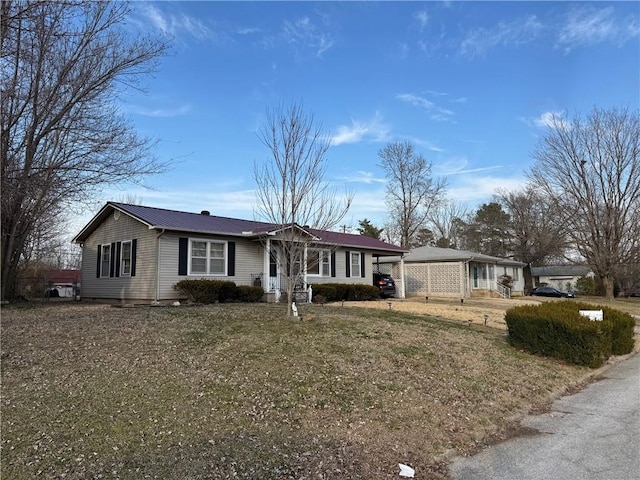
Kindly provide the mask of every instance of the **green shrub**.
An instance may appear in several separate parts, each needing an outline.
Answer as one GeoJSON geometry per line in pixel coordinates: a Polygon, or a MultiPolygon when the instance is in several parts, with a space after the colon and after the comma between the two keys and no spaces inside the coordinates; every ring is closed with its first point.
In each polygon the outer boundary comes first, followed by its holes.
{"type": "Polygon", "coordinates": [[[241,302],[252,303],[256,303],[261,301],[264,295],[264,288],[257,286],[246,286],[242,285],[237,287],[237,295],[236,299],[241,302]]]}
{"type": "Polygon", "coordinates": [[[198,280],[182,280],[174,285],[174,290],[178,291],[187,296],[190,301],[197,303],[202,303],[206,304],[220,302],[220,303],[236,301],[251,302],[255,302],[260,300],[265,292],[261,287],[238,287],[233,281],[212,280],[200,279],[198,280]]]}
{"type": "Polygon", "coordinates": [[[593,277],[581,277],[576,280],[576,289],[579,294],[583,295],[587,295],[591,296],[596,294],[596,288],[595,281],[593,277]]]}
{"type": "Polygon", "coordinates": [[[633,327],[635,323],[631,316],[613,309],[579,302],[548,302],[537,306],[529,305],[517,307],[508,310],[505,316],[511,344],[533,353],[562,359],[569,362],[594,368],[600,366],[613,354],[617,355],[629,353],[633,350],[633,327]],[[604,321],[592,321],[580,314],[578,310],[592,310],[603,309],[604,321]]]}
{"type": "Polygon", "coordinates": [[[317,296],[323,297],[327,302],[344,301],[357,301],[372,300],[380,298],[380,292],[378,288],[372,285],[358,284],[352,284],[333,283],[329,284],[313,284],[313,300],[316,301],[317,296]]]}

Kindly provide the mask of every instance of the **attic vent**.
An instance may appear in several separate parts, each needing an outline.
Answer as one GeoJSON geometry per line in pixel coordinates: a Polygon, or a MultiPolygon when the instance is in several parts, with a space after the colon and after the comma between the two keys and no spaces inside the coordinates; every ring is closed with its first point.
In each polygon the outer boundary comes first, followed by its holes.
{"type": "Polygon", "coordinates": [[[210,215],[210,212],[207,210],[202,210],[201,213],[201,215],[208,216],[210,215]]]}

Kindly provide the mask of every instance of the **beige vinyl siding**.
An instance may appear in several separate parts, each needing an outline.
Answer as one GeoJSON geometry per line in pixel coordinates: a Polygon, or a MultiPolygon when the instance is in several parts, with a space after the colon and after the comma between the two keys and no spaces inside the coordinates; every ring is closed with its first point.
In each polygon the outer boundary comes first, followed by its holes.
{"type": "Polygon", "coordinates": [[[177,282],[186,279],[197,279],[201,278],[232,281],[239,285],[251,285],[251,275],[261,273],[263,268],[263,248],[260,242],[237,237],[229,237],[171,232],[163,234],[160,239],[160,279],[159,300],[169,300],[182,298],[180,294],[172,289],[177,282]],[[178,275],[179,261],[179,238],[183,238],[235,242],[235,276],[228,276],[178,275]]]}
{"type": "MultiPolygon", "coordinates": [[[[370,253],[365,252],[365,277],[346,277],[346,253],[347,249],[338,249],[335,251],[336,265],[336,273],[335,277],[329,277],[309,276],[307,279],[309,284],[336,283],[359,284],[372,284],[373,279],[372,272],[373,268],[372,261],[372,257],[370,253]]],[[[361,250],[349,249],[349,251],[361,253],[361,250]]]]}
{"type": "Polygon", "coordinates": [[[82,279],[81,296],[86,299],[126,300],[128,303],[138,301],[145,302],[153,299],[155,290],[155,232],[150,230],[143,224],[125,214],[121,214],[117,220],[111,215],[88,237],[83,246],[82,265],[81,271],[82,279]],[[137,240],[136,255],[136,276],[107,277],[96,278],[97,262],[97,246],[126,241],[135,239],[137,240]]]}

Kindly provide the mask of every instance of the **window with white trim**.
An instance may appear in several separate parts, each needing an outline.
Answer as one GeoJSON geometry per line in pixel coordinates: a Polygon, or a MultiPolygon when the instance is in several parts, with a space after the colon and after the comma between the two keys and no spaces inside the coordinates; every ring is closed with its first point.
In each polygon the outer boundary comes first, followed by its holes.
{"type": "Polygon", "coordinates": [[[218,275],[222,276],[226,275],[226,242],[222,242],[191,239],[189,246],[190,251],[189,256],[189,273],[192,275],[218,275]]]}
{"type": "Polygon", "coordinates": [[[314,276],[323,276],[327,277],[331,276],[330,265],[330,251],[326,250],[307,250],[307,274],[314,276]]]}
{"type": "Polygon", "coordinates": [[[360,262],[361,260],[361,256],[360,252],[350,252],[350,277],[361,277],[361,266],[360,262]]]}
{"type": "Polygon", "coordinates": [[[121,243],[120,276],[131,276],[132,254],[132,241],[125,241],[121,243]]]}
{"type": "Polygon", "coordinates": [[[101,246],[101,260],[100,277],[110,277],[111,254],[112,254],[111,249],[111,244],[106,244],[101,246]]]}
{"type": "Polygon", "coordinates": [[[519,279],[519,271],[518,267],[514,267],[512,268],[513,272],[513,276],[512,277],[513,281],[518,281],[519,279]]]}

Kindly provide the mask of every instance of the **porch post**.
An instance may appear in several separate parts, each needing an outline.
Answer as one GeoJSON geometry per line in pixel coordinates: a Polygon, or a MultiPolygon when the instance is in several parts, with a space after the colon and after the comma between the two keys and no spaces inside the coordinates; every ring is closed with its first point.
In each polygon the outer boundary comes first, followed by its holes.
{"type": "Polygon", "coordinates": [[[400,292],[400,296],[401,300],[406,298],[405,293],[406,295],[405,282],[405,274],[404,259],[404,255],[401,255],[400,264],[401,287],[400,292]]]}
{"type": "Polygon", "coordinates": [[[301,266],[303,270],[303,286],[306,290],[308,286],[307,283],[307,251],[308,245],[305,241],[304,245],[303,256],[303,263],[301,266]]]}
{"type": "Polygon", "coordinates": [[[263,262],[263,277],[262,281],[265,292],[271,291],[270,283],[270,266],[271,244],[271,239],[267,238],[265,245],[264,251],[263,262]]]}

